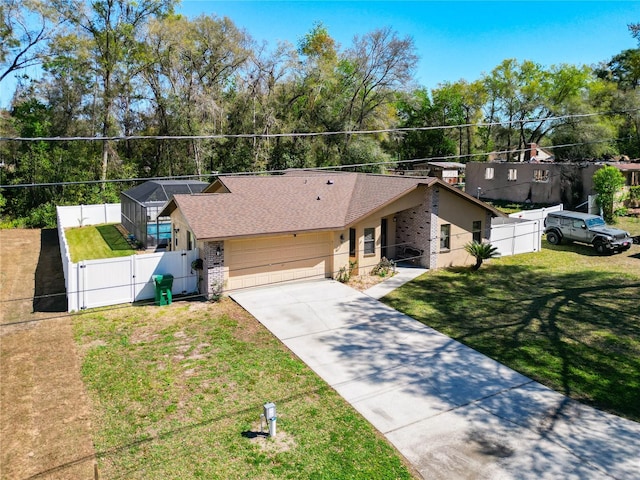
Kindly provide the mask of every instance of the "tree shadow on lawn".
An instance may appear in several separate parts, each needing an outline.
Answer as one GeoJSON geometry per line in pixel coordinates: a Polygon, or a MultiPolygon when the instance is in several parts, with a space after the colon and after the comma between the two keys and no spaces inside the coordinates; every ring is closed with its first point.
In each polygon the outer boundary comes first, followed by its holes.
{"type": "Polygon", "coordinates": [[[594,467],[621,477],[635,475],[640,425],[583,405],[550,390],[485,357],[481,352],[531,378],[543,380],[549,387],[572,398],[635,420],[640,419],[640,362],[637,343],[625,343],[625,336],[640,339],[640,322],[637,311],[640,283],[608,274],[586,272],[573,275],[548,275],[546,270],[519,266],[501,266],[474,273],[426,274],[385,298],[385,302],[436,330],[421,326],[404,315],[374,301],[344,302],[341,306],[354,320],[337,331],[328,330],[319,337],[328,353],[317,352],[321,369],[334,369],[329,352],[336,353],[344,370],[334,388],[349,392],[350,379],[358,379],[361,385],[358,398],[360,409],[388,410],[403,418],[397,408],[419,409],[422,419],[442,418],[422,425],[420,440],[425,444],[450,440],[428,430],[445,422],[454,429],[458,438],[468,434],[471,449],[484,456],[497,456],[487,450],[482,440],[499,442],[498,453],[519,450],[508,462],[511,471],[561,468],[557,477],[585,468],[593,474],[594,467]],[[556,449],[550,444],[561,444],[567,448],[556,449]],[[450,338],[471,346],[467,348],[450,338]]]}
{"type": "MultiPolygon", "coordinates": [[[[414,430],[430,459],[430,444],[454,441],[448,436],[439,437],[438,425],[449,424],[456,438],[468,438],[469,448],[482,456],[514,455],[506,461],[510,471],[545,472],[557,470],[557,479],[570,472],[592,476],[594,468],[620,478],[636,475],[639,448],[640,424],[577,403],[581,401],[636,421],[640,419],[640,356],[638,350],[640,327],[636,301],[640,296],[640,282],[613,274],[587,271],[570,274],[554,274],[543,268],[492,265],[477,272],[433,272],[408,283],[385,298],[387,304],[433,328],[428,328],[374,300],[344,301],[340,306],[352,319],[340,329],[330,329],[316,336],[323,346],[313,355],[321,372],[342,369],[334,387],[341,393],[354,396],[351,379],[359,385],[355,398],[361,411],[383,411],[390,419],[403,419],[404,411],[419,411],[421,429],[414,430]],[[486,448],[487,442],[496,442],[498,453],[486,448]],[[545,388],[529,378],[540,381],[557,392],[545,388]]],[[[393,430],[399,423],[379,426],[393,430]]]]}
{"type": "Polygon", "coordinates": [[[613,273],[590,271],[563,274],[551,273],[543,268],[501,265],[491,266],[477,272],[462,271],[445,276],[425,275],[386,297],[385,303],[469,346],[571,397],[635,420],[640,420],[640,357],[639,353],[640,331],[640,317],[637,300],[640,296],[640,283],[613,273]]]}
{"type": "Polygon", "coordinates": [[[117,229],[115,225],[100,225],[95,228],[112,251],[125,250],[132,250],[132,247],[124,237],[121,232],[117,229]]]}

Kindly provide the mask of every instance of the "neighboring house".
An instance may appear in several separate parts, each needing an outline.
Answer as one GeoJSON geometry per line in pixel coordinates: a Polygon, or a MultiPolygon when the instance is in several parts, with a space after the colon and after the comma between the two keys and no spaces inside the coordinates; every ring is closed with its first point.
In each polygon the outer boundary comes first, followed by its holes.
{"type": "Polygon", "coordinates": [[[470,264],[475,260],[464,251],[464,245],[474,239],[481,241],[490,238],[491,218],[502,214],[488,205],[435,178],[426,178],[325,171],[294,171],[274,176],[222,176],[199,194],[174,196],[159,214],[171,217],[174,249],[200,249],[202,264],[200,291],[211,296],[225,291],[298,279],[335,277],[341,269],[348,270],[351,262],[358,274],[367,274],[382,258],[399,259],[417,254],[417,263],[428,268],[470,264]]]}
{"type": "Polygon", "coordinates": [[[466,192],[476,197],[493,200],[501,200],[522,203],[527,202],[543,204],[564,204],[566,208],[571,208],[587,201],[589,196],[594,194],[592,178],[594,173],[603,165],[585,162],[579,163],[531,163],[509,162],[469,162],[466,167],[466,192]]]}
{"type": "Polygon", "coordinates": [[[640,163],[612,163],[611,165],[619,169],[625,178],[625,184],[627,187],[636,186],[640,186],[640,163]]]}
{"type": "Polygon", "coordinates": [[[516,155],[516,161],[523,162],[555,162],[555,156],[552,151],[551,151],[539,146],[535,143],[531,143],[525,145],[524,151],[520,152],[516,155]]]}
{"type": "Polygon", "coordinates": [[[524,149],[520,150],[514,150],[502,152],[491,152],[488,157],[489,162],[505,161],[510,162],[551,162],[555,161],[555,156],[552,151],[539,146],[535,143],[530,143],[525,145],[524,149]]]}
{"type": "Polygon", "coordinates": [[[442,162],[432,161],[434,162],[417,163],[413,165],[413,170],[406,171],[406,174],[411,174],[415,172],[418,172],[423,175],[438,178],[449,184],[457,184],[463,181],[464,176],[465,164],[456,162],[442,162]]]}
{"type": "Polygon", "coordinates": [[[159,211],[174,194],[197,193],[202,191],[209,183],[200,181],[188,180],[152,180],[120,193],[121,203],[121,223],[130,234],[146,248],[167,244],[170,237],[170,223],[169,219],[158,218],[159,211]]]}

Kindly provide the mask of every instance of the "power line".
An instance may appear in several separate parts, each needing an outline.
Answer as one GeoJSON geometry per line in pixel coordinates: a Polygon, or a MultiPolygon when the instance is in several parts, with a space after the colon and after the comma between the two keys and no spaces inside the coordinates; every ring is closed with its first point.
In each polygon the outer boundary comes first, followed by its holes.
{"type": "MultiPolygon", "coordinates": [[[[150,306],[155,305],[155,299],[148,299],[134,302],[130,302],[102,307],[95,307],[71,313],[67,312],[62,314],[42,318],[25,320],[0,324],[0,329],[22,324],[38,323],[43,321],[59,319],[72,315],[80,315],[127,308],[133,305],[140,306],[150,306]]],[[[58,296],[67,295],[67,291],[61,293],[29,297],[15,298],[0,300],[0,304],[7,303],[14,301],[33,300],[58,296]]],[[[174,296],[175,301],[180,301],[206,298],[207,293],[193,293],[184,295],[178,295],[174,296]]],[[[404,258],[394,262],[397,263],[418,261],[423,258],[431,256],[431,252],[422,252],[418,255],[404,258]]],[[[307,260],[330,258],[331,254],[307,257],[284,262],[278,262],[277,264],[297,262],[307,260]]],[[[258,264],[234,269],[233,272],[273,266],[275,264],[258,264]]],[[[324,274],[314,274],[299,278],[297,280],[305,280],[327,278],[324,274]]],[[[130,283],[92,289],[94,291],[131,286],[130,283]]],[[[239,287],[225,290],[224,295],[256,287],[239,287]]],[[[448,249],[446,253],[450,253],[465,250],[465,245],[448,249]]],[[[469,236],[469,231],[450,235],[450,238],[457,238],[461,236],[469,236]]],[[[277,282],[270,282],[266,287],[288,282],[291,280],[282,280],[277,282]]],[[[529,237],[532,233],[522,233],[509,238],[529,237]]],[[[386,246],[388,248],[397,247],[410,244],[404,242],[386,246]]],[[[438,242],[439,237],[430,237],[429,243],[438,242]]],[[[336,276],[340,270],[331,271],[332,278],[336,276]]],[[[151,282],[137,282],[142,285],[151,282]]],[[[438,253],[441,253],[437,245],[438,253]]],[[[358,252],[363,251],[358,248],[358,252]]],[[[74,294],[79,292],[70,292],[74,294]]]]}
{"type": "MultiPolygon", "coordinates": [[[[302,172],[312,170],[338,170],[386,165],[408,164],[435,161],[448,161],[487,156],[491,154],[497,155],[504,154],[514,154],[526,152],[527,148],[518,149],[460,154],[444,155],[401,160],[380,161],[354,164],[346,164],[305,168],[306,167],[284,169],[235,172],[213,172],[205,174],[194,174],[174,176],[128,178],[115,179],[95,180],[61,182],[52,182],[0,185],[0,189],[45,187],[100,184],[136,182],[154,180],[167,180],[232,176],[245,175],[256,175],[279,174],[298,171],[302,172]]],[[[604,139],[540,147],[549,150],[604,143],[610,143],[624,141],[627,137],[615,139],[604,139]]]]}
{"type": "Polygon", "coordinates": [[[519,119],[507,121],[484,122],[450,125],[414,127],[404,127],[369,130],[350,130],[311,132],[268,133],[230,134],[188,135],[138,135],[101,137],[93,136],[55,137],[0,137],[0,141],[22,142],[59,141],[80,141],[97,142],[143,140],[203,140],[226,139],[258,139],[301,137],[316,137],[342,135],[366,135],[386,133],[398,133],[416,131],[448,130],[455,129],[476,127],[480,128],[493,126],[522,124],[579,118],[584,118],[638,112],[640,108],[630,110],[561,115],[530,119],[519,119]]]}
{"type": "MultiPolygon", "coordinates": [[[[240,273],[258,268],[266,268],[291,263],[295,263],[309,260],[313,261],[329,259],[334,255],[330,254],[317,255],[272,263],[262,263],[231,269],[229,273],[240,273]]],[[[79,291],[68,291],[50,294],[36,295],[25,297],[19,297],[4,299],[0,300],[0,304],[29,300],[41,300],[70,295],[77,295],[79,291]]],[[[101,287],[86,289],[82,292],[95,292],[134,286],[151,285],[153,280],[145,280],[147,281],[112,285],[101,287]]],[[[395,261],[397,263],[416,261],[429,256],[430,252],[421,251],[420,255],[414,255],[395,261]]],[[[149,299],[121,304],[113,307],[126,308],[121,305],[154,305],[155,299],[149,299]]],[[[202,297],[207,294],[201,293],[193,293],[191,294],[181,294],[175,298],[182,300],[202,297]]],[[[405,246],[409,246],[413,247],[413,244],[406,242],[385,245],[388,248],[393,249],[405,246]]],[[[453,239],[469,235],[469,231],[460,233],[452,234],[449,237],[453,239]]],[[[464,245],[448,249],[446,253],[461,251],[465,249],[464,245]]],[[[325,278],[324,275],[318,274],[307,276],[302,279],[321,278],[325,278]]],[[[243,288],[228,289],[224,292],[232,292],[244,290],[253,287],[241,287],[243,288]]],[[[188,279],[193,276],[175,276],[173,281],[188,279]]],[[[529,236],[532,233],[522,233],[509,238],[516,238],[529,236]]],[[[427,240],[430,244],[439,240],[439,237],[431,237],[427,240]]],[[[93,307],[92,311],[102,310],[110,307],[93,307]]],[[[332,277],[338,274],[340,269],[330,272],[332,277]]],[[[356,253],[361,253],[365,249],[356,249],[356,253]]],[[[53,318],[61,318],[61,316],[50,317],[53,318]]],[[[38,321],[36,320],[28,320],[27,322],[38,321]]],[[[274,285],[281,282],[273,282],[274,285]]],[[[13,323],[3,324],[10,325],[13,323]]]]}

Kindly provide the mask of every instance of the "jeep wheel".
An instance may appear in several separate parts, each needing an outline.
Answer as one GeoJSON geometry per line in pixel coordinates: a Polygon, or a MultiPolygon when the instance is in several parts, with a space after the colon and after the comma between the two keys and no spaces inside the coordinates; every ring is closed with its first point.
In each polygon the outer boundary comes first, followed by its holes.
{"type": "Polygon", "coordinates": [[[560,237],[556,232],[552,231],[551,231],[546,234],[547,242],[553,245],[557,245],[560,244],[560,237]]]}
{"type": "Polygon", "coordinates": [[[594,243],[594,247],[596,252],[600,255],[604,255],[604,254],[608,253],[608,249],[605,243],[601,241],[594,243]]]}

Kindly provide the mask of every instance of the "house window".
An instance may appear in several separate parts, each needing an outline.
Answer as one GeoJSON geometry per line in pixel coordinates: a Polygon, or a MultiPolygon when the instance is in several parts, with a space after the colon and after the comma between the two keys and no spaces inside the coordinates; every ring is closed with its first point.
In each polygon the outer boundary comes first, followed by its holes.
{"type": "Polygon", "coordinates": [[[517,179],[517,169],[509,169],[508,172],[508,180],[511,181],[516,181],[517,179]]]}
{"type": "Polygon", "coordinates": [[[494,168],[492,167],[486,167],[485,170],[485,178],[486,180],[490,180],[494,178],[494,168]]]}
{"type": "Polygon", "coordinates": [[[375,254],[375,228],[364,228],[364,254],[367,255],[375,254]]]}
{"type": "Polygon", "coordinates": [[[480,221],[473,221],[472,225],[472,229],[473,241],[477,243],[482,243],[482,222],[480,221]]]}
{"type": "Polygon", "coordinates": [[[450,250],[450,238],[451,224],[443,224],[440,228],[440,250],[450,250]]]}
{"type": "Polygon", "coordinates": [[[533,181],[536,182],[548,182],[549,180],[549,170],[537,169],[536,168],[533,172],[533,181]]]}
{"type": "Polygon", "coordinates": [[[187,250],[193,250],[194,248],[195,242],[195,238],[192,232],[190,231],[188,231],[187,236],[187,250]]]}
{"type": "Polygon", "coordinates": [[[349,256],[351,257],[355,257],[356,255],[356,231],[354,228],[350,228],[349,231],[349,256]]]}

